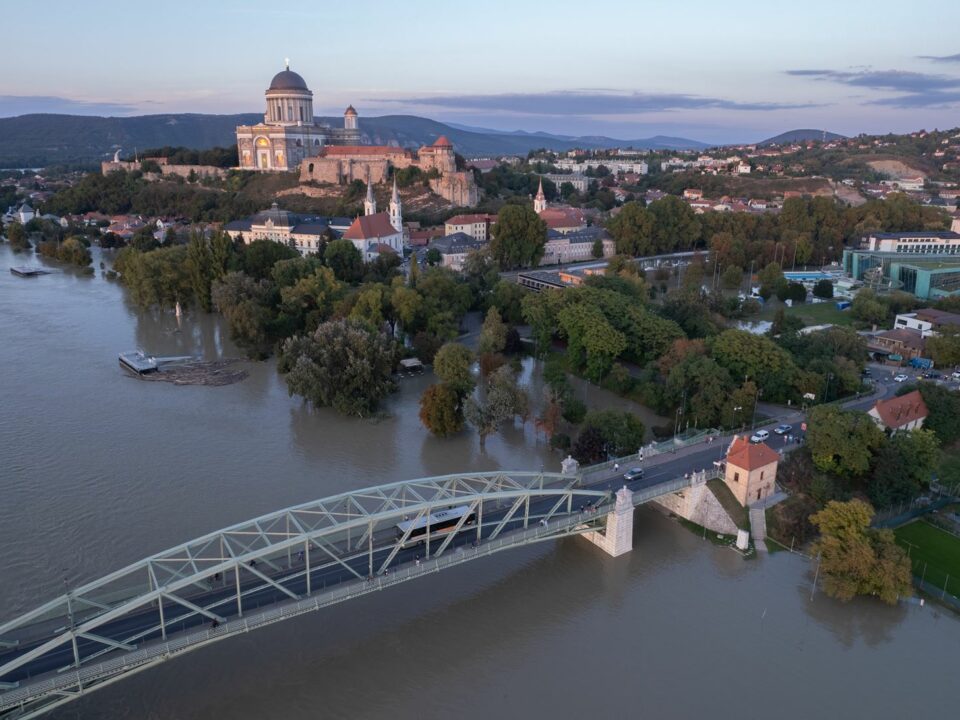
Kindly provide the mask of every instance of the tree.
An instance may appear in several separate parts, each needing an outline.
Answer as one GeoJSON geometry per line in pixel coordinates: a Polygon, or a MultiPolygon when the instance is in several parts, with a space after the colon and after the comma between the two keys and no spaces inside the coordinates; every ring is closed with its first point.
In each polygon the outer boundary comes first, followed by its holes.
{"type": "Polygon", "coordinates": [[[594,259],[601,259],[604,255],[604,247],[603,242],[601,238],[597,238],[592,245],[591,254],[594,259]]]}
{"type": "Polygon", "coordinates": [[[466,421],[477,430],[480,440],[480,448],[485,449],[486,437],[498,431],[502,424],[518,415],[525,417],[528,410],[528,399],[524,390],[518,387],[515,376],[509,367],[504,366],[494,372],[480,397],[471,396],[467,399],[464,410],[466,421]]]}
{"type": "Polygon", "coordinates": [[[193,232],[187,246],[187,263],[190,280],[194,296],[203,311],[208,312],[212,309],[211,291],[213,279],[212,257],[208,240],[199,232],[193,232]]]}
{"type": "Polygon", "coordinates": [[[765,399],[776,401],[785,401],[793,395],[797,369],[790,355],[770,338],[752,334],[743,330],[731,329],[721,333],[713,339],[711,350],[716,362],[728,370],[734,379],[747,378],[756,382],[763,390],[765,399]]]}
{"type": "Polygon", "coordinates": [[[493,238],[489,246],[491,255],[501,270],[506,270],[537,265],[543,256],[547,233],[546,225],[532,209],[525,205],[506,205],[499,211],[497,223],[493,229],[493,238]]]}
{"type": "Polygon", "coordinates": [[[943,445],[951,444],[960,438],[960,392],[950,390],[935,383],[923,382],[919,386],[919,390],[928,409],[928,416],[924,423],[924,428],[933,431],[943,445]]]}
{"type": "Polygon", "coordinates": [[[335,320],[323,323],[311,334],[289,338],[283,345],[278,370],[285,374],[289,393],[300,395],[317,407],[330,407],[344,414],[364,417],[374,413],[381,400],[397,387],[391,375],[397,356],[397,346],[390,337],[381,331],[372,331],[363,324],[352,320],[335,320]]]}
{"type": "Polygon", "coordinates": [[[933,360],[937,367],[955,367],[960,365],[960,329],[955,326],[944,326],[938,330],[938,334],[929,336],[926,341],[926,348],[929,355],[933,360]]]}
{"type": "Polygon", "coordinates": [[[858,595],[875,595],[888,604],[894,604],[900,598],[912,595],[911,568],[907,555],[896,543],[891,529],[877,530],[870,528],[874,508],[861,500],[856,499],[846,502],[832,501],[822,510],[810,517],[810,521],[819,529],[821,536],[813,545],[812,552],[820,557],[820,569],[825,593],[846,602],[858,595]]]}
{"type": "Polygon", "coordinates": [[[607,410],[597,410],[588,412],[584,420],[584,429],[591,428],[597,428],[602,439],[605,451],[610,454],[618,457],[635,453],[642,446],[644,433],[644,426],[637,416],[629,412],[609,409],[607,410]]]}
{"type": "Polygon", "coordinates": [[[834,295],[834,289],[833,282],[828,279],[821,279],[815,284],[812,292],[815,297],[826,299],[831,299],[834,295]]]}
{"type": "Polygon", "coordinates": [[[213,284],[212,291],[213,305],[224,315],[230,329],[231,337],[251,358],[262,359],[269,355],[272,340],[269,330],[271,315],[268,306],[271,287],[267,280],[256,281],[243,273],[233,272],[213,284]]]}
{"type": "Polygon", "coordinates": [[[884,442],[883,434],[867,414],[859,411],[845,411],[835,406],[819,405],[809,413],[807,441],[814,463],[818,469],[845,477],[863,476],[869,468],[872,455],[884,442]]]}
{"type": "Polygon", "coordinates": [[[432,266],[436,266],[442,264],[442,255],[437,248],[429,248],[425,256],[425,259],[428,265],[432,266]]]}
{"type": "Polygon", "coordinates": [[[653,239],[655,216],[639,202],[632,201],[624,204],[617,215],[607,223],[607,229],[615,241],[617,253],[632,257],[654,254],[653,239]]]}
{"type": "Polygon", "coordinates": [[[600,309],[593,305],[585,303],[579,303],[565,308],[558,315],[559,324],[568,340],[568,355],[572,363],[577,367],[586,366],[586,373],[590,379],[598,383],[609,370],[613,362],[627,347],[626,337],[609,323],[600,309]]]}
{"type": "Polygon", "coordinates": [[[478,345],[478,352],[482,354],[491,353],[499,353],[503,351],[506,344],[507,327],[503,322],[497,308],[491,307],[488,311],[481,329],[478,345]]]}
{"type": "Polygon", "coordinates": [[[787,283],[779,263],[771,262],[758,272],[758,280],[760,284],[760,294],[765,300],[776,294],[778,296],[786,292],[787,283]]]}
{"type": "Polygon", "coordinates": [[[691,207],[679,197],[672,195],[668,196],[651,203],[648,209],[653,214],[654,220],[653,242],[655,252],[660,253],[692,249],[700,238],[701,230],[701,225],[696,215],[691,207]]]}
{"type": "Polygon", "coordinates": [[[337,239],[328,244],[324,253],[324,263],[332,269],[337,279],[347,283],[354,283],[359,281],[363,275],[363,258],[360,252],[349,239],[337,239]]]}
{"type": "Polygon", "coordinates": [[[266,279],[270,277],[274,264],[281,260],[300,257],[299,252],[295,249],[283,244],[270,240],[255,240],[244,247],[242,255],[242,269],[247,275],[255,280],[266,279]]]}
{"type": "Polygon", "coordinates": [[[474,355],[466,346],[458,343],[445,343],[436,354],[433,361],[433,371],[438,378],[456,392],[460,397],[464,397],[472,391],[476,384],[472,371],[474,355]]]}
{"type": "Polygon", "coordinates": [[[725,289],[732,290],[737,289],[741,286],[743,278],[743,269],[734,265],[730,265],[725,268],[721,276],[721,284],[725,289]]]}
{"type": "Polygon", "coordinates": [[[423,425],[432,433],[439,437],[445,437],[460,432],[464,425],[464,420],[461,399],[456,391],[449,385],[445,383],[430,385],[421,396],[419,416],[423,425]]]}
{"type": "Polygon", "coordinates": [[[80,239],[74,236],[65,239],[60,245],[57,251],[57,259],[66,263],[81,267],[85,267],[91,264],[92,260],[90,252],[80,239]]]}
{"type": "Polygon", "coordinates": [[[24,251],[28,250],[32,247],[22,224],[14,222],[10,224],[7,229],[7,237],[12,249],[16,252],[24,251]]]}
{"type": "Polygon", "coordinates": [[[888,306],[879,299],[874,292],[865,289],[858,292],[851,303],[850,310],[851,316],[855,318],[874,325],[884,323],[888,315],[888,306]]]}

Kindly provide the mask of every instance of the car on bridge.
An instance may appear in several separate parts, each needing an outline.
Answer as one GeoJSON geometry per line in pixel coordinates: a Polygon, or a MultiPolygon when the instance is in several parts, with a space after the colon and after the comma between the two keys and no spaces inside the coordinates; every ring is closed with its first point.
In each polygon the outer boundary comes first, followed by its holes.
{"type": "Polygon", "coordinates": [[[758,430],[750,437],[750,442],[756,444],[761,443],[765,441],[769,438],[769,432],[765,430],[758,430]]]}
{"type": "Polygon", "coordinates": [[[786,424],[781,424],[774,429],[773,433],[780,435],[784,435],[790,433],[793,429],[792,425],[786,424]]]}
{"type": "Polygon", "coordinates": [[[644,474],[643,468],[632,468],[625,473],[623,477],[626,481],[630,481],[642,478],[644,474]]]}

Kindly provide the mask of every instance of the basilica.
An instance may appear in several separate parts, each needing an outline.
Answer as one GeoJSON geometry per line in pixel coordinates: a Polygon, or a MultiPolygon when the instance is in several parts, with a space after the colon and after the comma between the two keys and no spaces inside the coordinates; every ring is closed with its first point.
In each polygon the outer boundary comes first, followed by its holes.
{"type": "Polygon", "coordinates": [[[344,128],[334,128],[316,121],[313,114],[313,95],[302,76],[290,70],[288,63],[285,69],[274,76],[265,94],[266,108],[263,122],[250,126],[237,126],[236,133],[239,158],[241,169],[257,171],[284,171],[296,169],[304,158],[318,154],[327,145],[360,145],[360,136],[357,113],[351,105],[344,112],[344,128]]]}
{"type": "Polygon", "coordinates": [[[390,145],[362,145],[357,112],[351,105],[344,111],[344,128],[334,128],[316,121],[313,114],[313,94],[302,77],[289,69],[289,64],[274,76],[266,93],[266,109],[263,122],[250,126],[237,126],[236,133],[240,169],[264,172],[299,171],[301,183],[337,184],[344,185],[356,180],[374,184],[388,181],[396,170],[415,166],[428,175],[431,190],[455,206],[469,207],[479,203],[480,193],[472,172],[457,168],[457,159],[453,144],[444,136],[437,137],[431,144],[412,150],[390,145]]]}

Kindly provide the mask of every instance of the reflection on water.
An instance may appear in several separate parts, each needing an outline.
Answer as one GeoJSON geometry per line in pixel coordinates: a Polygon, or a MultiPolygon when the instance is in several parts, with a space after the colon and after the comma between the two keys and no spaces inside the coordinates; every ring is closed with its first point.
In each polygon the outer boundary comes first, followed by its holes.
{"type": "MultiPolygon", "coordinates": [[[[715,547],[650,508],[636,515],[634,553],[614,560],[583,540],[573,539],[512,551],[216,645],[116,684],[50,715],[55,718],[248,719],[285,718],[582,717],[601,711],[631,718],[756,717],[775,707],[778,717],[903,717],[920,707],[947,717],[956,713],[946,694],[960,650],[958,621],[929,607],[906,605],[890,609],[868,601],[840,604],[818,593],[811,603],[808,564],[786,553],[745,562],[729,549],[715,547]]],[[[527,423],[490,438],[484,453],[472,432],[446,441],[430,437],[418,424],[418,400],[430,377],[404,379],[381,420],[362,421],[307,407],[288,393],[272,362],[247,364],[251,376],[237,385],[215,388],[142,383],[121,373],[116,353],[139,346],[155,354],[194,354],[209,358],[239,356],[216,317],[188,312],[179,329],[172,312],[140,313],[126,302],[118,285],[65,272],[26,281],[3,272],[0,276],[0,366],[4,367],[0,432],[0,622],[62,591],[64,579],[72,586],[205,532],[292,504],[362,486],[463,470],[558,468],[559,459],[527,423]]],[[[523,364],[533,398],[540,398],[534,362],[523,364]]],[[[592,402],[624,403],[582,383],[592,402]]],[[[19,264],[6,247],[0,246],[0,265],[19,264]]]]}

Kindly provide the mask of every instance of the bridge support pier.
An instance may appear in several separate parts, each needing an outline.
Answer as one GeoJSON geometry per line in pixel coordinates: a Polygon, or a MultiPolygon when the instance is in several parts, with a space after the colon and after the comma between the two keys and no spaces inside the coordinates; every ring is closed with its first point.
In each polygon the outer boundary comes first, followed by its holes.
{"type": "Polygon", "coordinates": [[[633,521],[634,515],[633,493],[624,485],[616,494],[616,501],[614,510],[607,515],[605,530],[585,533],[582,536],[615,558],[632,550],[633,521]]]}

